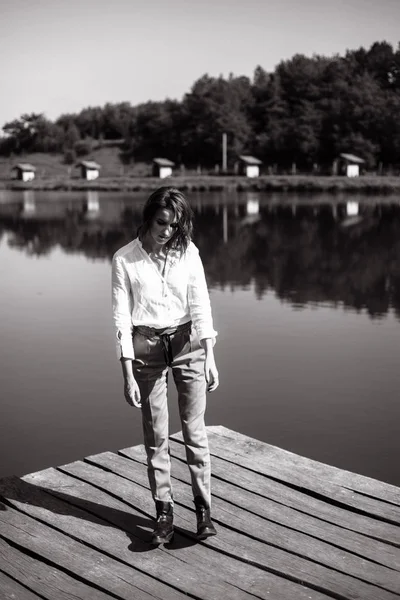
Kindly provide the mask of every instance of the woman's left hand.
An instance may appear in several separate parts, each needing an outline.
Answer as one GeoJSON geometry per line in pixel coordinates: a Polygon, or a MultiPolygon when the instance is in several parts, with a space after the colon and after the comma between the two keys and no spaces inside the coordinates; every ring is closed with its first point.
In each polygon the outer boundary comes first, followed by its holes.
{"type": "Polygon", "coordinates": [[[205,375],[207,383],[207,391],[210,392],[214,391],[218,387],[219,383],[219,378],[218,371],[216,367],[215,360],[213,354],[208,354],[205,359],[205,375]]]}

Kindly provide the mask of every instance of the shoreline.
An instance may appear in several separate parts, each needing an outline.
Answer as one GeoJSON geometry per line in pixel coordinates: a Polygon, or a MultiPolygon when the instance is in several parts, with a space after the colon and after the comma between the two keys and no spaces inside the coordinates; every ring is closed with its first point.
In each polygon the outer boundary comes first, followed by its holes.
{"type": "Polygon", "coordinates": [[[119,192],[152,191],[164,185],[171,185],[183,191],[202,191],[211,192],[230,191],[301,192],[310,193],[314,192],[349,193],[375,193],[390,194],[400,192],[400,177],[390,176],[362,176],[355,178],[349,178],[342,176],[287,175],[275,176],[263,176],[253,179],[240,176],[180,176],[161,179],[153,177],[101,177],[93,181],[87,181],[76,178],[50,178],[36,179],[31,182],[26,182],[14,180],[0,180],[0,190],[16,191],[23,190],[54,191],[108,191],[119,192]]]}

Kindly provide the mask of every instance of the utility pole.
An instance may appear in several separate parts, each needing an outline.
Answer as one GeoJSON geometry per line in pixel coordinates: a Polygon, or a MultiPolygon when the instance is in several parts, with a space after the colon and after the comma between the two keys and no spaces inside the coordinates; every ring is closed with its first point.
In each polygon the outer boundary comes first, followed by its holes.
{"type": "Polygon", "coordinates": [[[227,168],[227,134],[223,132],[222,137],[222,172],[226,174],[227,168]]]}

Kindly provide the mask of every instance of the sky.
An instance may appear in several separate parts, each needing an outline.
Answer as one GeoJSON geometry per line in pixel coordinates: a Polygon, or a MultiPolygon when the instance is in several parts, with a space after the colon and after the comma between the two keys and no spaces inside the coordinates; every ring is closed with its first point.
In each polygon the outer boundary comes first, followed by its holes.
{"type": "Polygon", "coordinates": [[[181,99],[197,79],[206,73],[211,76],[245,75],[251,78],[257,65],[271,72],[281,60],[289,59],[295,54],[332,56],[361,46],[368,48],[376,41],[387,41],[397,48],[400,38],[400,0],[141,0],[0,0],[0,127],[24,113],[38,112],[53,120],[64,113],[77,112],[86,107],[127,101],[134,105],[150,100],[181,99]]]}

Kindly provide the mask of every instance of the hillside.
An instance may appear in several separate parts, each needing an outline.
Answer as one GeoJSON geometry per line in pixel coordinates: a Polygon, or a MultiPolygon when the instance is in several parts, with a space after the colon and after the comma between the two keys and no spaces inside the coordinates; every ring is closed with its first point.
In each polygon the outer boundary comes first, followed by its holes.
{"type": "MultiPolygon", "coordinates": [[[[21,162],[30,163],[36,167],[36,179],[71,178],[79,178],[80,174],[78,169],[73,165],[66,165],[62,154],[32,153],[9,157],[0,157],[0,179],[9,181],[12,177],[12,167],[21,162]]],[[[128,165],[124,165],[120,159],[120,149],[117,147],[100,147],[92,151],[89,155],[77,160],[93,160],[101,165],[101,177],[112,177],[137,175],[138,176],[145,176],[150,174],[151,166],[140,163],[128,165]]]]}

